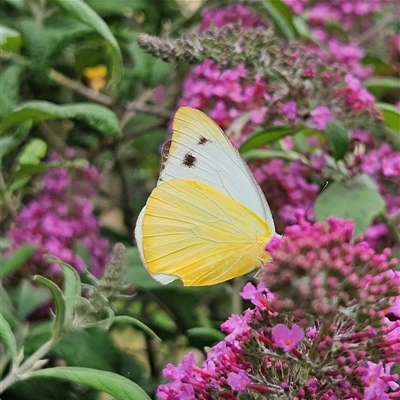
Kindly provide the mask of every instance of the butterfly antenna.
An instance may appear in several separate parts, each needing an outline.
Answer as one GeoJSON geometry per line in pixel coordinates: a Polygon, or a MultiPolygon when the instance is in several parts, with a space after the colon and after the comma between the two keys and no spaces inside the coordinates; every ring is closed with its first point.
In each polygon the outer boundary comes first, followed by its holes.
{"type": "Polygon", "coordinates": [[[325,184],[314,199],[310,204],[306,210],[306,214],[308,211],[314,204],[319,195],[326,189],[329,184],[328,180],[327,182],[326,180],[325,184]]]}

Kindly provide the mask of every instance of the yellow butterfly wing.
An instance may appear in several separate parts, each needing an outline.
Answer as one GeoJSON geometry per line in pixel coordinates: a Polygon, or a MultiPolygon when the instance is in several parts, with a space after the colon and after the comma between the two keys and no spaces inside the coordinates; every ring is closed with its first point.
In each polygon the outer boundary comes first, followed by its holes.
{"type": "Polygon", "coordinates": [[[136,235],[141,256],[146,267],[155,278],[165,284],[177,278],[181,279],[185,286],[201,286],[219,283],[244,274],[264,264],[270,255],[264,249],[271,237],[271,230],[268,224],[251,210],[231,196],[206,183],[187,179],[171,179],[160,184],[155,188],[142,212],[137,225],[136,235]]]}

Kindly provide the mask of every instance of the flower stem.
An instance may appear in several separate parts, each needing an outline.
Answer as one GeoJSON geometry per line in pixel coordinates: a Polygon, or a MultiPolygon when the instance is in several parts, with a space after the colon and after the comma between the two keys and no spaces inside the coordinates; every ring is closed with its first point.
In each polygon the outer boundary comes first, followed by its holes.
{"type": "Polygon", "coordinates": [[[37,363],[39,361],[48,353],[55,343],[52,338],[46,342],[21,365],[17,368],[13,367],[11,371],[0,383],[0,393],[3,393],[6,389],[12,385],[17,381],[21,379],[21,375],[25,374],[33,369],[37,363]]]}

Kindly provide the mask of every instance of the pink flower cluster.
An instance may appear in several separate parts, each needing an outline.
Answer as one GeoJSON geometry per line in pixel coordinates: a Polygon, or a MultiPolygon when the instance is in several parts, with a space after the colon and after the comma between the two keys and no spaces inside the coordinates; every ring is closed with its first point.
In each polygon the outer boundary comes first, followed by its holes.
{"type": "Polygon", "coordinates": [[[251,12],[246,8],[239,4],[233,4],[220,9],[204,9],[201,14],[201,21],[200,30],[203,31],[210,28],[214,26],[218,28],[231,24],[239,24],[246,28],[250,28],[265,27],[258,16],[251,12]]]}
{"type": "MultiPolygon", "coordinates": [[[[224,129],[228,128],[238,117],[247,112],[248,118],[243,130],[245,134],[253,131],[255,127],[265,124],[270,126],[289,125],[304,125],[323,131],[329,122],[338,117],[343,121],[358,118],[361,112],[367,112],[374,118],[379,116],[375,108],[375,98],[363,88],[359,79],[355,76],[345,73],[350,70],[354,72],[363,55],[360,51],[356,52],[350,44],[345,52],[336,40],[330,43],[332,52],[337,52],[336,62],[315,47],[312,51],[301,43],[293,41],[285,45],[281,52],[269,55],[271,64],[270,68],[280,79],[269,80],[268,75],[252,74],[241,64],[229,69],[223,69],[211,60],[207,60],[193,69],[184,82],[183,91],[179,106],[189,106],[203,110],[224,129]]],[[[201,29],[206,29],[213,25],[219,27],[229,24],[240,23],[243,29],[263,26],[262,21],[254,14],[240,5],[233,5],[219,9],[205,10],[202,14],[201,29]]]]}
{"type": "MultiPolygon", "coordinates": [[[[300,209],[305,210],[309,209],[311,205],[316,198],[320,189],[318,184],[310,183],[307,178],[310,174],[310,168],[306,166],[300,161],[295,161],[288,163],[279,159],[273,159],[268,162],[255,169],[253,172],[255,178],[260,185],[267,198],[269,204],[274,216],[277,231],[282,232],[285,226],[293,224],[297,222],[296,212],[300,209]]],[[[308,215],[312,220],[312,209],[308,215]]]]}
{"type": "Polygon", "coordinates": [[[247,73],[243,65],[239,65],[235,68],[222,71],[216,64],[209,60],[195,67],[184,83],[183,90],[183,97],[179,103],[181,107],[186,105],[203,110],[209,110],[208,115],[220,126],[225,129],[237,118],[245,111],[251,110],[250,120],[255,124],[259,124],[263,121],[266,110],[265,105],[265,100],[266,86],[258,76],[255,80],[250,80],[246,79],[247,73]]]}
{"type": "MultiPolygon", "coordinates": [[[[374,13],[381,11],[383,1],[379,0],[335,0],[330,2],[317,0],[307,2],[300,0],[283,0],[297,14],[303,14],[306,18],[311,28],[311,31],[315,38],[325,44],[331,56],[359,78],[365,78],[372,74],[371,68],[362,65],[362,60],[365,54],[355,41],[346,42],[342,40],[345,35],[341,35],[329,28],[336,24],[346,31],[355,30],[357,35],[365,30],[372,25],[374,13]]],[[[323,53],[313,46],[309,47],[314,50],[323,57],[323,53]]]]}
{"type": "MultiPolygon", "coordinates": [[[[75,247],[78,240],[88,249],[91,257],[90,271],[96,276],[100,275],[105,265],[109,252],[109,244],[107,240],[99,237],[99,225],[93,213],[93,203],[88,199],[96,193],[95,185],[99,182],[99,172],[92,166],[70,170],[66,168],[57,168],[46,173],[41,180],[41,187],[37,196],[20,211],[7,235],[13,242],[13,249],[23,244],[30,244],[37,245],[38,249],[29,261],[28,266],[34,273],[39,272],[49,276],[60,273],[59,267],[44,260],[43,255],[50,254],[73,266],[79,272],[84,272],[86,267],[81,257],[76,254],[75,247]]],[[[53,155],[52,160],[59,160],[59,156],[53,155]]]]}
{"type": "Polygon", "coordinates": [[[393,364],[400,362],[400,273],[393,270],[397,260],[390,260],[388,251],[378,254],[364,242],[353,242],[353,223],[333,218],[326,224],[310,224],[301,218],[300,224],[287,228],[283,237],[274,239],[267,247],[274,261],[266,265],[262,275],[263,279],[256,288],[251,282],[243,288],[242,297],[252,302],[255,308],[246,310],[242,315],[232,315],[221,327],[229,335],[207,353],[207,358],[201,366],[196,366],[193,353],[185,356],[177,366],[168,363],[163,375],[172,381],[158,387],[158,397],[163,400],[216,399],[260,399],[387,400],[400,397],[399,375],[392,371],[393,364]]]}

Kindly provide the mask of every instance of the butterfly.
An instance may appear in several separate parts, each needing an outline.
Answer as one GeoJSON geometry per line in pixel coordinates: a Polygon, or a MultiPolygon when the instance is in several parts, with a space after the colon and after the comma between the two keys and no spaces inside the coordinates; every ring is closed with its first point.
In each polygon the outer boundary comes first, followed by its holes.
{"type": "Polygon", "coordinates": [[[201,111],[188,107],[180,107],[176,113],[173,122],[173,132],[170,144],[163,149],[163,161],[157,186],[152,192],[138,218],[135,230],[135,236],[139,253],[144,265],[155,280],[165,284],[179,278],[185,286],[203,286],[215,284],[243,275],[265,264],[270,256],[265,247],[275,233],[274,223],[267,201],[248,167],[229,139],[216,123],[201,111]]]}

